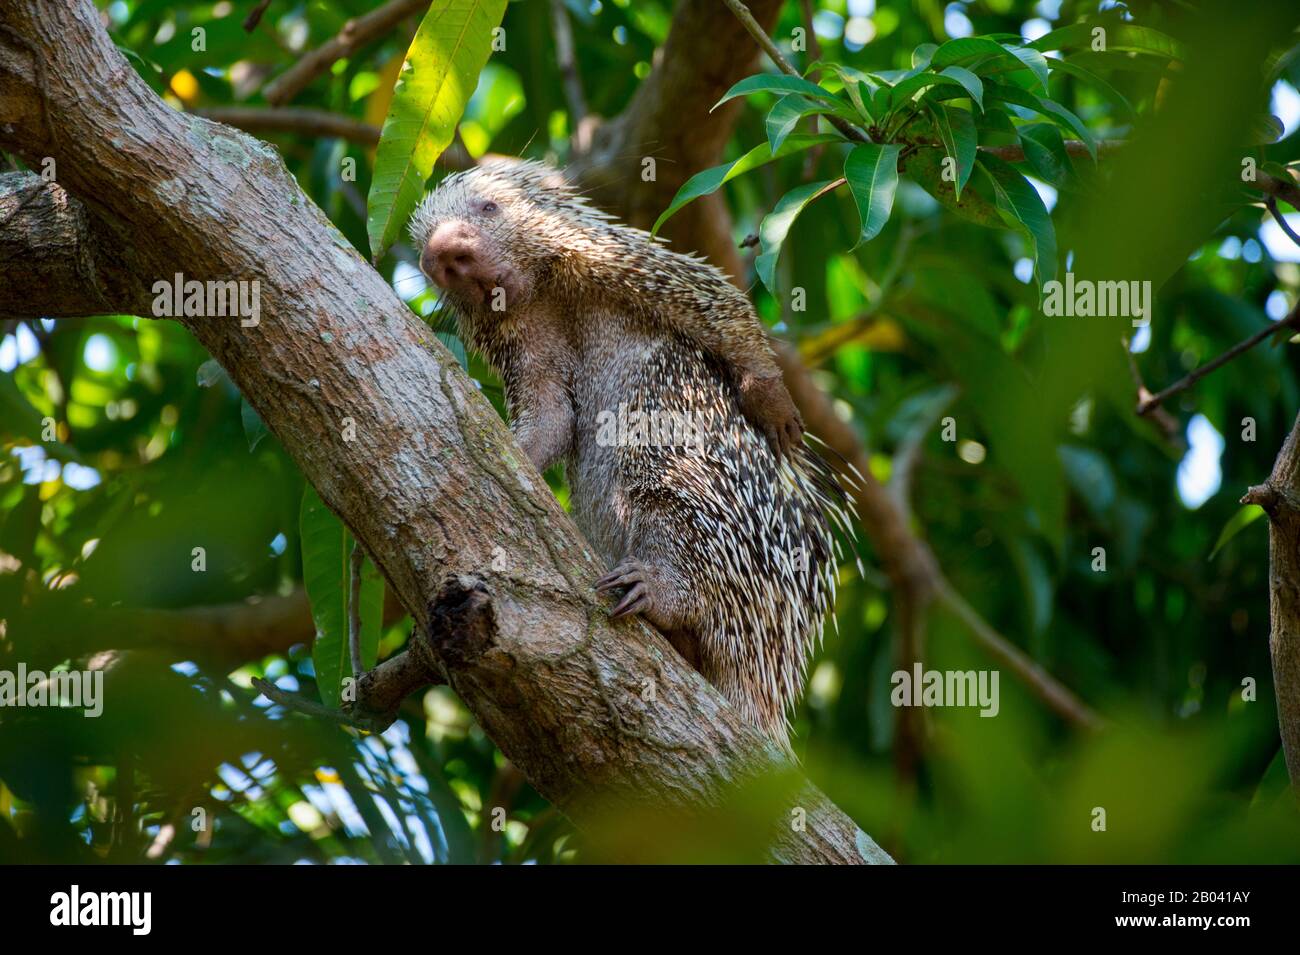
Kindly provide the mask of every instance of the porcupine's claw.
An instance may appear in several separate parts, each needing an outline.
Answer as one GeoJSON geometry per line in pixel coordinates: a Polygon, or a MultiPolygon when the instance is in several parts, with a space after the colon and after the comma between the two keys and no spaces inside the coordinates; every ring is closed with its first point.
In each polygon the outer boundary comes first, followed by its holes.
{"type": "Polygon", "coordinates": [[[626,588],[624,596],[610,612],[611,618],[616,618],[640,612],[648,608],[650,604],[649,584],[644,566],[640,562],[630,558],[625,558],[608,574],[596,582],[595,589],[599,594],[621,587],[626,588]]]}

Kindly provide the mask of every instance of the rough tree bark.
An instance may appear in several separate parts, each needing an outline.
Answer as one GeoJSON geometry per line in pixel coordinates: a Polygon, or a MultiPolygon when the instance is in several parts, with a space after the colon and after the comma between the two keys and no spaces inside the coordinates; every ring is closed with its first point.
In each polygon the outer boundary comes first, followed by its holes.
{"type": "Polygon", "coordinates": [[[1278,455],[1270,477],[1264,484],[1252,486],[1242,498],[1242,503],[1259,505],[1267,514],[1270,524],[1270,651],[1281,736],[1289,778],[1300,799],[1300,584],[1300,493],[1300,415],[1278,455]]]}
{"type": "MultiPolygon", "coordinates": [[[[6,255],[0,262],[0,311],[12,315],[151,314],[152,284],[181,272],[186,279],[259,282],[261,322],[245,328],[239,318],[183,317],[179,319],[225,369],[331,507],[364,545],[417,623],[416,658],[398,660],[368,680],[408,689],[434,671],[448,681],[491,737],[541,793],[580,823],[599,806],[673,806],[687,812],[722,804],[735,784],[774,768],[775,752],[651,630],[637,620],[613,624],[589,585],[603,569],[489,405],[451,357],[297,186],[273,149],[227,127],[171,110],[154,95],[115,48],[89,0],[8,0],[0,14],[0,145],[36,168],[52,157],[59,186],[49,185],[44,206],[31,201],[6,224],[6,255]],[[646,679],[656,683],[655,700],[641,698],[646,679]],[[69,297],[69,288],[82,291],[81,308],[69,297]],[[40,285],[26,280],[39,267],[40,285]]],[[[888,856],[818,790],[806,783],[790,802],[807,810],[806,830],[793,832],[787,812],[762,833],[775,860],[793,862],[889,862],[888,856]]]]}

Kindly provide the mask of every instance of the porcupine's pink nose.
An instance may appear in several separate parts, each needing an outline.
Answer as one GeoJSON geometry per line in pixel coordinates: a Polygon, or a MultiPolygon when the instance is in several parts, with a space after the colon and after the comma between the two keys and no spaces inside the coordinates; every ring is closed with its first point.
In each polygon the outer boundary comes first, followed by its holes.
{"type": "Polygon", "coordinates": [[[485,277],[482,273],[484,261],[481,237],[473,227],[463,222],[452,221],[443,223],[437,227],[429,238],[421,255],[420,264],[422,270],[442,289],[456,288],[477,282],[485,277]]]}

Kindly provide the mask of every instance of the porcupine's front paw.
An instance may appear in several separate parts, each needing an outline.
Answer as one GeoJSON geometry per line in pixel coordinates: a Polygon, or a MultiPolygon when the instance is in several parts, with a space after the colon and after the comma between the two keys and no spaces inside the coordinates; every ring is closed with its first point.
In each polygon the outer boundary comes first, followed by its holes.
{"type": "Polygon", "coordinates": [[[635,558],[625,557],[610,572],[595,583],[596,593],[605,593],[621,587],[626,589],[622,598],[611,610],[610,617],[617,618],[638,612],[648,617],[653,613],[656,603],[656,585],[652,575],[644,564],[635,558]]]}
{"type": "Polygon", "coordinates": [[[801,417],[781,377],[771,377],[748,376],[741,381],[739,391],[739,401],[742,412],[748,421],[765,436],[777,457],[792,456],[802,442],[803,424],[801,417]]]}

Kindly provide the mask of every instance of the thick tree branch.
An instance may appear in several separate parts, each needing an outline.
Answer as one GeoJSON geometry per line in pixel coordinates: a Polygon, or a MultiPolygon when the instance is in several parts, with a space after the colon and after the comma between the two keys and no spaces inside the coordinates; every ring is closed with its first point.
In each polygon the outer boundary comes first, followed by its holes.
{"type": "MultiPolygon", "coordinates": [[[[613,622],[589,584],[604,570],[502,423],[452,357],[298,187],[272,148],[207,120],[175,112],[159,100],[112,45],[90,0],[9,0],[0,16],[0,103],[6,107],[0,145],[34,164],[46,154],[56,158],[60,183],[86,207],[87,222],[109,223],[134,254],[133,278],[112,283],[126,301],[178,272],[191,279],[259,282],[260,317],[255,325],[236,317],[186,316],[179,320],[220,363],[330,506],[363,545],[414,617],[448,681],[491,738],[542,794],[581,823],[611,807],[675,808],[686,814],[721,805],[737,786],[780,765],[775,750],[685,664],[662,637],[638,621],[613,622]],[[437,622],[461,604],[447,578],[472,578],[490,605],[492,626],[446,631],[437,622]]],[[[888,862],[888,857],[818,791],[807,785],[789,799],[807,811],[807,827],[795,832],[784,810],[757,837],[780,862],[888,862]]]]}
{"type": "Polygon", "coordinates": [[[1251,487],[1240,501],[1245,504],[1256,504],[1264,509],[1270,520],[1270,609],[1271,627],[1269,644],[1281,736],[1289,778],[1300,800],[1300,589],[1295,582],[1300,581],[1300,415],[1294,425],[1277,457],[1271,475],[1264,484],[1251,487]]]}

